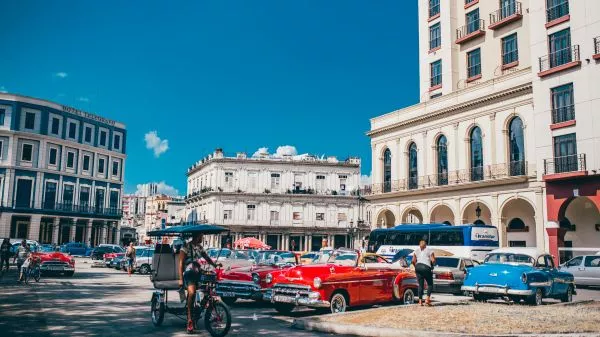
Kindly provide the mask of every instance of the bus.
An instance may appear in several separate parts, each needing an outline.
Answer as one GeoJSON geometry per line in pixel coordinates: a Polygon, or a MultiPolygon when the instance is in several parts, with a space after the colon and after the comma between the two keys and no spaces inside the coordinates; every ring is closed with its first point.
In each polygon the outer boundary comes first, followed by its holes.
{"type": "Polygon", "coordinates": [[[369,237],[368,251],[390,258],[392,258],[399,251],[403,249],[415,249],[418,247],[420,240],[427,240],[429,248],[445,250],[457,256],[470,258],[478,261],[482,261],[487,253],[495,249],[499,248],[499,239],[497,227],[486,225],[478,225],[472,224],[455,226],[446,224],[402,224],[391,228],[373,230],[369,237]]]}

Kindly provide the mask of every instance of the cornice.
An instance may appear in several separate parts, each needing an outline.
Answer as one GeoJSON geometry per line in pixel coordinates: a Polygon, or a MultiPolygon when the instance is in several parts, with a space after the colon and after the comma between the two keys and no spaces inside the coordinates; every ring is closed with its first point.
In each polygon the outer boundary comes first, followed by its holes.
{"type": "Polygon", "coordinates": [[[236,164],[240,165],[251,164],[257,164],[267,166],[279,165],[294,166],[300,165],[304,166],[325,167],[334,167],[360,169],[360,164],[356,164],[344,162],[333,163],[324,161],[314,161],[274,160],[253,159],[247,158],[248,159],[234,158],[213,158],[193,168],[188,170],[186,174],[188,177],[201,170],[205,167],[211,164],[216,163],[236,164]]]}

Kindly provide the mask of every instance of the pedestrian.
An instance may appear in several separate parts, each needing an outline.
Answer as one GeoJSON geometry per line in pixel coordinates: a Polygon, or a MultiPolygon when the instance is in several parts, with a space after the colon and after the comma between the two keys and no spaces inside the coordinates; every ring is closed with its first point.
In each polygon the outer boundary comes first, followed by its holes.
{"type": "Polygon", "coordinates": [[[423,305],[422,299],[424,291],[424,283],[427,282],[427,294],[425,303],[427,306],[431,306],[431,295],[433,288],[433,267],[435,264],[435,256],[432,250],[428,248],[425,240],[421,240],[417,249],[413,252],[412,263],[415,266],[415,270],[419,286],[418,293],[419,301],[419,305],[423,305]]]}
{"type": "Polygon", "coordinates": [[[18,280],[19,282],[23,280],[23,274],[22,267],[26,260],[29,258],[30,254],[30,249],[26,242],[26,240],[22,240],[21,244],[17,249],[16,255],[15,256],[13,260],[13,264],[16,260],[17,265],[17,269],[19,273],[19,277],[18,280]]]}
{"type": "Polygon", "coordinates": [[[2,243],[0,246],[0,272],[4,269],[4,265],[6,265],[6,271],[10,270],[9,269],[9,265],[10,251],[11,246],[10,242],[8,238],[4,238],[2,243]]]}
{"type": "Polygon", "coordinates": [[[135,262],[136,252],[133,242],[131,242],[128,247],[126,252],[126,256],[129,276],[130,278],[133,271],[133,270],[135,262]]]}

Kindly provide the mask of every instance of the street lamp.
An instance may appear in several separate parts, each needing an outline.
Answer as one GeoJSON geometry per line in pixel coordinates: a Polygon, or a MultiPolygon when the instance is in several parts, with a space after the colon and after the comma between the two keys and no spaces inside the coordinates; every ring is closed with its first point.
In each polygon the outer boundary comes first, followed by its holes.
{"type": "Polygon", "coordinates": [[[478,219],[480,218],[482,210],[481,209],[479,205],[479,202],[475,211],[475,212],[478,219]]]}

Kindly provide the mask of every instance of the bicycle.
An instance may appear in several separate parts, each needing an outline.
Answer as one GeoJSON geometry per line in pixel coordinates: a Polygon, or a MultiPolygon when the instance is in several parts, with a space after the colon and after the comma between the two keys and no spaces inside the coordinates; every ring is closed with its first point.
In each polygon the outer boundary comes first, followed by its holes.
{"type": "Polygon", "coordinates": [[[41,275],[41,271],[40,267],[38,263],[34,263],[36,264],[28,267],[23,275],[25,284],[28,284],[30,279],[33,278],[36,282],[36,283],[40,281],[41,275]]]}

